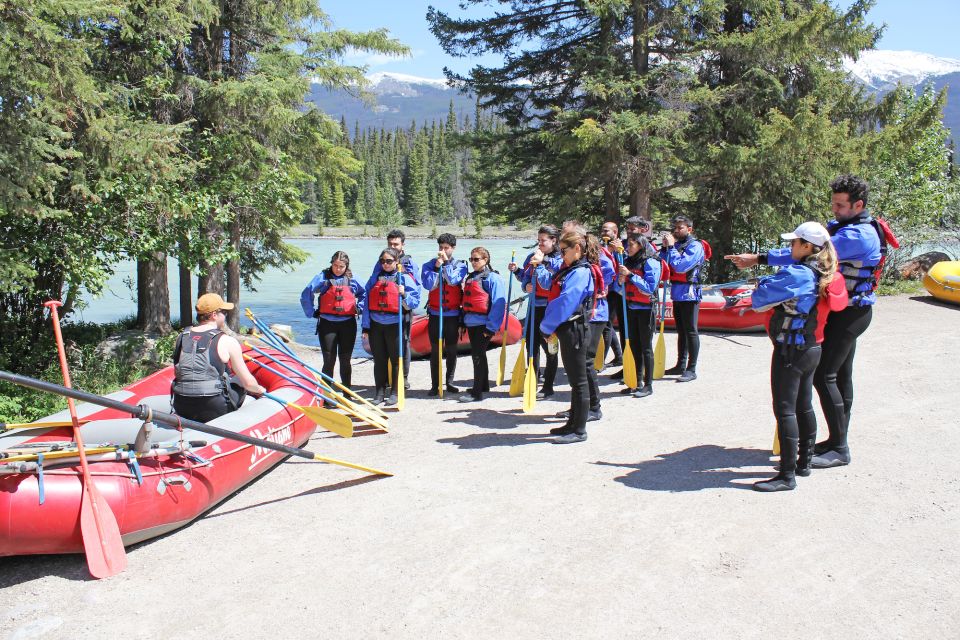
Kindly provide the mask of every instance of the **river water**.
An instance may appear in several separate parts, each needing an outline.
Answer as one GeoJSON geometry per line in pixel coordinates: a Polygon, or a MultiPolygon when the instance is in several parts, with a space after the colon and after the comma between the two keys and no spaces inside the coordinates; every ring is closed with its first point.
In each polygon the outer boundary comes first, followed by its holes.
{"type": "MultiPolygon", "coordinates": [[[[262,274],[255,291],[244,289],[241,295],[241,308],[248,307],[262,320],[269,324],[276,323],[291,325],[298,343],[316,344],[315,320],[304,316],[299,303],[300,294],[313,277],[329,265],[331,256],[340,249],[348,253],[354,277],[363,285],[369,277],[382,249],[386,246],[385,240],[361,239],[290,239],[289,243],[306,251],[309,255],[306,261],[287,271],[271,269],[262,274]]],[[[135,286],[132,290],[128,283],[135,284],[136,269],[135,262],[127,261],[116,265],[116,271],[100,296],[90,299],[86,308],[76,312],[75,319],[92,322],[111,322],[136,314],[135,286]]],[[[490,252],[492,267],[505,276],[512,251],[516,250],[519,261],[530,251],[523,246],[533,244],[535,239],[526,240],[509,239],[463,240],[458,245],[454,256],[465,261],[473,247],[483,246],[490,252]]],[[[406,251],[420,267],[427,258],[436,257],[437,241],[430,239],[411,239],[406,242],[406,251]]],[[[177,314],[179,278],[176,262],[171,259],[168,263],[168,280],[171,297],[171,310],[177,314]]],[[[243,327],[252,325],[241,312],[240,320],[243,327]]],[[[365,356],[358,339],[355,356],[365,356]]],[[[512,297],[520,295],[515,281],[512,297]]],[[[425,304],[427,295],[423,295],[421,309],[425,304]]],[[[196,279],[193,284],[195,297],[196,279]]]]}

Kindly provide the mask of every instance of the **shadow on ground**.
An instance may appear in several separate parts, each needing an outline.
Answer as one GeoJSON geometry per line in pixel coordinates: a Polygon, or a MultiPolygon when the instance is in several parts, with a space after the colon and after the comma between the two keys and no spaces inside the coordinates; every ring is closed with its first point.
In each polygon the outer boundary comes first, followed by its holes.
{"type": "MultiPolygon", "coordinates": [[[[544,416],[523,414],[520,409],[500,411],[478,408],[473,409],[447,410],[437,412],[438,415],[455,414],[443,420],[447,423],[464,424],[482,428],[502,430],[507,429],[513,429],[520,425],[543,424],[544,416]]],[[[470,405],[460,405],[466,407],[470,405]]]]}
{"type": "Polygon", "coordinates": [[[538,433],[487,433],[473,434],[461,437],[442,438],[435,441],[441,444],[452,444],[461,449],[482,449],[494,447],[509,447],[533,444],[552,444],[556,436],[543,432],[538,433]]]}
{"type": "Polygon", "coordinates": [[[634,470],[614,479],[628,487],[651,491],[679,492],[718,488],[751,489],[750,483],[737,481],[757,480],[774,475],[770,458],[770,452],[765,450],[738,448],[728,448],[717,445],[700,445],[671,453],[658,455],[655,459],[632,464],[599,461],[593,464],[634,470]],[[768,467],[760,471],[736,471],[742,467],[768,467]]]}

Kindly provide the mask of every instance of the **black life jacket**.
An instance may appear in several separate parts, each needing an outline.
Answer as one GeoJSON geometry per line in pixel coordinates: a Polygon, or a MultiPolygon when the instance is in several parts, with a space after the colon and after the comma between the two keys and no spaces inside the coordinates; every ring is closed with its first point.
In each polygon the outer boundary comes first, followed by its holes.
{"type": "Polygon", "coordinates": [[[217,346],[223,333],[217,329],[200,332],[193,331],[188,328],[178,336],[173,355],[175,375],[171,390],[175,395],[186,397],[206,397],[224,394],[229,384],[229,377],[226,367],[217,353],[217,346]]]}
{"type": "Polygon", "coordinates": [[[865,265],[860,261],[848,260],[839,262],[838,269],[845,279],[848,293],[852,297],[871,293],[878,288],[890,246],[897,250],[901,244],[887,222],[881,219],[872,217],[865,211],[858,216],[852,219],[829,225],[829,232],[832,238],[841,229],[849,225],[867,224],[871,225],[877,234],[880,244],[880,259],[876,265],[865,265]]]}
{"type": "MultiPolygon", "coordinates": [[[[774,309],[769,326],[770,337],[780,349],[785,363],[787,367],[791,366],[793,355],[796,351],[803,351],[812,346],[816,346],[816,334],[819,300],[815,301],[807,313],[803,313],[798,310],[797,305],[799,298],[793,298],[777,305],[774,309]]],[[[800,263],[814,273],[815,291],[819,292],[819,282],[822,274],[816,269],[805,263],[800,263]]]]}

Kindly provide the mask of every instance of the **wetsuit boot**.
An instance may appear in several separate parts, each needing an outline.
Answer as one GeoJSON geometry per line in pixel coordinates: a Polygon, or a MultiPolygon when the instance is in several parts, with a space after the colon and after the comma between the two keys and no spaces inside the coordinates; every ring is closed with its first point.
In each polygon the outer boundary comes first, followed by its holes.
{"type": "Polygon", "coordinates": [[[796,475],[806,477],[811,474],[811,461],[814,454],[817,427],[815,414],[811,411],[798,413],[797,416],[800,437],[799,442],[796,475]]]}
{"type": "Polygon", "coordinates": [[[781,436],[780,441],[781,450],[780,469],[776,476],[768,480],[754,483],[753,489],[762,492],[772,492],[792,490],[796,487],[795,475],[797,466],[798,438],[788,438],[781,436]]]}

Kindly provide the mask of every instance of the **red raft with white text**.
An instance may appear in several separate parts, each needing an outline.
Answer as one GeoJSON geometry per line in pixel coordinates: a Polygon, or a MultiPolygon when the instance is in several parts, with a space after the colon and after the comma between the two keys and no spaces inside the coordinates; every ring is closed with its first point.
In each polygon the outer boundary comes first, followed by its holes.
{"type": "MultiPolygon", "coordinates": [[[[283,453],[187,429],[180,430],[157,423],[148,425],[117,410],[81,403],[77,409],[93,482],[113,510],[125,546],[183,527],[285,459],[283,453]],[[143,443],[139,456],[132,447],[139,434],[143,443]]],[[[82,486],[79,461],[70,426],[23,428],[0,432],[0,556],[83,552],[79,517],[82,486]]],[[[301,413],[267,398],[254,399],[248,396],[238,410],[210,421],[213,426],[298,448],[306,443],[317,427],[301,413]]],[[[174,367],[169,367],[107,396],[131,404],[144,404],[158,411],[171,412],[170,393],[174,367]]],[[[294,405],[316,406],[314,396],[250,362],[251,373],[268,392],[294,405]]],[[[67,410],[45,418],[43,422],[70,422],[67,410]]]]}
{"type": "MultiPolygon", "coordinates": [[[[703,291],[699,312],[698,328],[702,330],[740,332],[764,332],[769,314],[753,312],[751,304],[752,286],[726,289],[707,290],[703,291]]],[[[665,326],[675,328],[672,305],[668,287],[665,314],[665,326]]]]}
{"type": "MultiPolygon", "coordinates": [[[[432,346],[428,334],[428,316],[425,314],[413,316],[410,335],[410,350],[412,357],[420,358],[429,356],[432,350],[432,346]]],[[[512,345],[519,341],[522,333],[522,325],[516,316],[511,313],[507,317],[507,324],[506,341],[507,345],[512,345]]],[[[459,336],[457,348],[458,353],[470,353],[470,344],[468,334],[464,330],[459,336]]],[[[489,348],[499,347],[502,343],[502,329],[491,338],[489,348]]],[[[368,354],[372,354],[368,341],[364,338],[362,347],[368,354]]]]}

